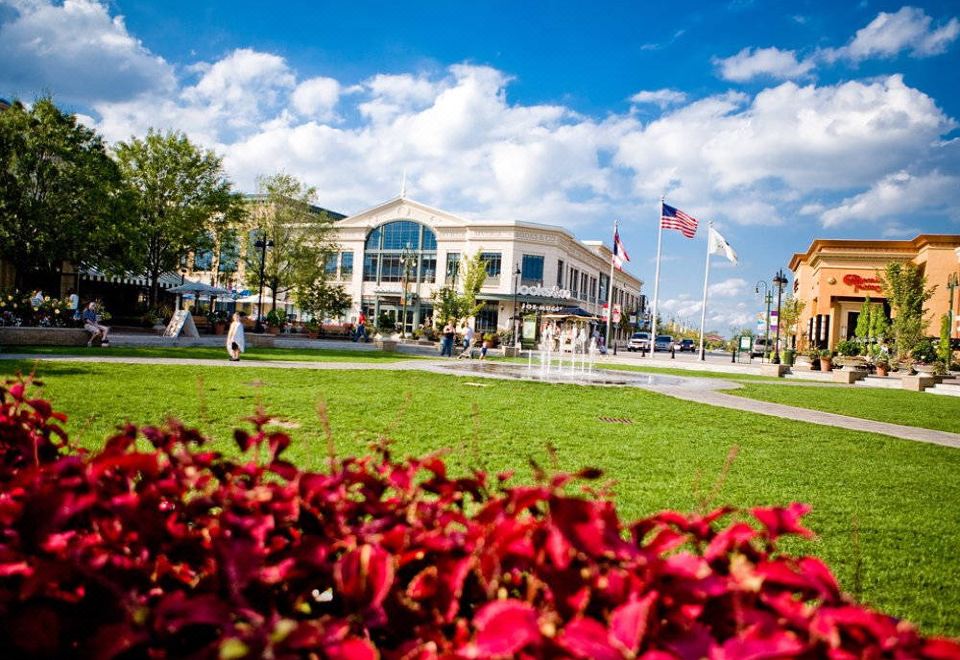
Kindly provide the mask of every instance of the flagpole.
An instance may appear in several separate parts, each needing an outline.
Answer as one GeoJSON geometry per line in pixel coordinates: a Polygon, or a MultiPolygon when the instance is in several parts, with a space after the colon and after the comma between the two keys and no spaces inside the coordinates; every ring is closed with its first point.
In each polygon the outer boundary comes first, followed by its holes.
{"type": "MultiPolygon", "coordinates": [[[[607,319],[605,341],[605,345],[609,350],[613,307],[613,283],[615,263],[612,252],[611,256],[610,273],[610,278],[608,284],[607,319]]],[[[616,249],[616,241],[618,225],[618,221],[614,220],[614,252],[616,249]]]]}
{"type": "Polygon", "coordinates": [[[660,197],[660,213],[657,222],[658,228],[657,254],[655,271],[654,292],[651,325],[650,352],[651,358],[655,357],[656,334],[657,328],[657,314],[661,257],[662,235],[662,225],[664,196],[660,197]]]}
{"type": "Polygon", "coordinates": [[[701,316],[699,346],[699,359],[705,362],[704,336],[705,330],[705,316],[708,293],[708,282],[710,267],[710,259],[712,244],[712,221],[708,225],[706,259],[701,316]]]}

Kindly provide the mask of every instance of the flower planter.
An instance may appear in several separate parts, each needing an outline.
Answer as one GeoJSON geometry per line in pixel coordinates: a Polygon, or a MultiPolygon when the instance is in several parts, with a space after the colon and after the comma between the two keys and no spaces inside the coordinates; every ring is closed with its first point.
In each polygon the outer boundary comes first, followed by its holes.
{"type": "Polygon", "coordinates": [[[865,358],[858,356],[843,356],[833,359],[834,366],[838,366],[844,368],[852,370],[865,370],[867,365],[865,358]]]}
{"type": "Polygon", "coordinates": [[[792,366],[793,370],[804,371],[809,371],[813,369],[813,363],[808,357],[804,356],[798,356],[792,366]]]}
{"type": "Polygon", "coordinates": [[[226,335],[226,324],[218,322],[213,325],[215,335],[226,335]]]}
{"type": "Polygon", "coordinates": [[[913,368],[918,374],[931,375],[935,373],[936,369],[936,365],[932,364],[928,364],[914,363],[913,368]]]}
{"type": "Polygon", "coordinates": [[[275,326],[269,326],[267,329],[269,334],[274,335],[274,336],[279,335],[280,331],[280,328],[275,326]]]}
{"type": "Polygon", "coordinates": [[[888,376],[889,371],[889,367],[886,365],[881,365],[877,364],[876,367],[876,375],[883,377],[888,376]]]}
{"type": "Polygon", "coordinates": [[[820,358],[819,360],[820,370],[823,372],[828,372],[832,370],[832,358],[820,358]]]}

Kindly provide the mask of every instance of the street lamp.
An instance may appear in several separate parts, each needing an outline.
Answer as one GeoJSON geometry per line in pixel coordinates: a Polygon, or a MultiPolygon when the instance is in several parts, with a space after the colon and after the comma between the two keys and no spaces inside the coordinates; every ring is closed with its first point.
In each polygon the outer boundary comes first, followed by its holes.
{"type": "Polygon", "coordinates": [[[788,281],[781,268],[775,276],[772,281],[778,292],[777,297],[777,318],[778,322],[775,343],[775,351],[774,356],[771,362],[774,364],[780,364],[779,342],[781,322],[780,323],[781,309],[781,300],[783,288],[787,285],[788,281]]]}
{"type": "MultiPolygon", "coordinates": [[[[762,280],[757,282],[755,289],[755,294],[760,295],[761,286],[764,292],[763,299],[766,304],[765,329],[764,354],[761,359],[762,361],[766,358],[766,354],[769,349],[769,335],[770,313],[770,308],[772,301],[772,292],[770,292],[766,281],[762,280]]],[[[779,327],[779,317],[778,319],[778,329],[779,327]]]]}
{"type": "Polygon", "coordinates": [[[950,326],[949,337],[953,338],[955,318],[954,311],[954,290],[958,287],[960,287],[960,275],[955,272],[949,274],[947,283],[947,287],[950,291],[949,306],[949,311],[948,313],[950,326]]]}
{"type": "Polygon", "coordinates": [[[407,317],[406,313],[409,275],[412,268],[416,268],[417,258],[411,249],[409,241],[404,247],[400,258],[403,277],[402,280],[402,313],[400,339],[405,338],[405,333],[407,317]]]}
{"type": "Polygon", "coordinates": [[[261,257],[259,271],[258,317],[256,322],[254,331],[257,333],[263,333],[263,297],[266,251],[268,247],[273,247],[274,244],[272,240],[267,240],[265,236],[258,239],[254,242],[254,246],[261,251],[261,257]]]}
{"type": "Polygon", "coordinates": [[[518,263],[517,265],[516,263],[514,273],[514,317],[514,345],[519,347],[520,343],[519,328],[520,318],[518,304],[518,289],[519,281],[522,271],[518,263]]]}

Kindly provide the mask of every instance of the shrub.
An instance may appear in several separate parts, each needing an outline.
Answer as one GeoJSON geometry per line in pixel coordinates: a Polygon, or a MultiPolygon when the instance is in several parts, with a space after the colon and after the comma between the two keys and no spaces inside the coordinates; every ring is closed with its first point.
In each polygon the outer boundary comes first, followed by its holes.
{"type": "Polygon", "coordinates": [[[287,314],[285,310],[274,308],[265,317],[265,322],[269,327],[282,328],[287,320],[287,314]]]}
{"type": "Polygon", "coordinates": [[[921,339],[910,352],[911,357],[917,362],[925,364],[933,364],[937,359],[937,353],[933,342],[929,339],[921,339]]]}
{"type": "Polygon", "coordinates": [[[838,355],[849,357],[859,355],[861,347],[856,341],[850,340],[843,340],[838,342],[836,348],[838,355]]]}
{"type": "Polygon", "coordinates": [[[515,656],[616,658],[637,657],[960,657],[958,643],[924,637],[908,624],[864,608],[843,595],[828,568],[818,558],[790,556],[777,547],[782,536],[812,536],[801,520],[810,508],[802,504],[686,515],[669,510],[629,524],[620,521],[612,503],[594,489],[584,498],[565,494],[573,482],[598,478],[597,470],[543,478],[534,486],[507,486],[509,474],[451,476],[439,455],[397,461],[383,445],[373,457],[331,459],[328,472],[303,472],[281,457],[291,440],[261,412],[250,418],[253,429],[234,432],[242,456],[235,461],[204,448],[204,436],[173,421],[163,428],[124,426],[97,453],[72,450],[48,401],[28,398],[26,382],[15,382],[0,390],[0,647],[4,657],[245,657],[410,658],[515,656]]]}

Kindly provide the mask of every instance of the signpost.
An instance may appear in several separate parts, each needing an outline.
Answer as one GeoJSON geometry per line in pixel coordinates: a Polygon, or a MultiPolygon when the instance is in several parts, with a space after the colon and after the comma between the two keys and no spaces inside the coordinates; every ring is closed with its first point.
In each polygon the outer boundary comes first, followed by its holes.
{"type": "Polygon", "coordinates": [[[199,338],[199,334],[191,314],[189,310],[177,310],[173,315],[165,331],[163,336],[174,338],[179,337],[182,333],[189,337],[199,338]]]}

